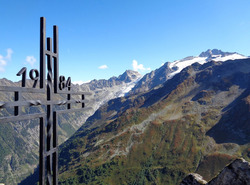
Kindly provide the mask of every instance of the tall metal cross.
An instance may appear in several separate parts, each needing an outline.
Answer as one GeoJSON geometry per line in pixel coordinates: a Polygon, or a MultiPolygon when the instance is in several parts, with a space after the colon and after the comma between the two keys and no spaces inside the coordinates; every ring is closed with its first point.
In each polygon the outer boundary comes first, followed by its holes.
{"type": "Polygon", "coordinates": [[[84,95],[90,95],[90,93],[84,92],[71,92],[71,79],[70,77],[66,80],[64,76],[59,76],[58,30],[57,26],[53,26],[53,50],[52,47],[52,39],[47,37],[47,48],[46,45],[46,31],[45,18],[41,16],[40,21],[40,72],[36,69],[29,70],[29,74],[30,78],[34,83],[32,88],[26,87],[26,76],[27,68],[22,68],[17,74],[17,76],[22,76],[22,82],[21,87],[4,86],[0,86],[0,91],[14,93],[14,101],[10,102],[0,102],[0,109],[10,107],[14,107],[14,115],[7,117],[0,117],[0,123],[9,122],[13,122],[34,119],[39,119],[40,125],[40,133],[39,164],[39,185],[58,185],[58,137],[57,132],[58,118],[58,114],[71,112],[81,110],[84,108],[84,95]],[[46,110],[45,112],[30,114],[25,114],[21,112],[22,107],[38,106],[41,105],[46,105],[46,110]],[[23,95],[25,93],[44,93],[48,100],[24,100],[23,95]],[[58,101],[53,101],[52,97],[55,94],[66,94],[67,98],[66,100],[58,101]],[[56,110],[54,105],[66,105],[66,109],[62,110],[56,110]],[[71,105],[75,103],[80,103],[82,107],[72,110],[71,105]],[[80,95],[82,99],[78,100],[72,99],[72,95],[80,95]],[[47,67],[47,81],[46,78],[46,65],[47,67]],[[38,82],[40,87],[36,87],[38,82]]]}

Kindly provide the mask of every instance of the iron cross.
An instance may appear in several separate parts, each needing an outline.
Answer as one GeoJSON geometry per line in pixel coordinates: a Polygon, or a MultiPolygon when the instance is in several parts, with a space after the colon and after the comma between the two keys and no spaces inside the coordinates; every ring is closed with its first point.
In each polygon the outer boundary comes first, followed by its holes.
{"type": "Polygon", "coordinates": [[[17,74],[17,76],[22,76],[21,87],[0,86],[0,91],[14,93],[14,101],[10,102],[0,102],[0,110],[9,107],[14,107],[14,115],[7,117],[0,117],[0,123],[7,122],[13,122],[34,119],[39,119],[40,127],[40,133],[39,164],[39,185],[58,185],[58,137],[57,132],[58,118],[58,114],[67,113],[82,110],[85,106],[85,95],[91,95],[87,92],[71,92],[71,80],[70,76],[67,80],[64,76],[59,76],[58,28],[57,26],[53,26],[53,49],[52,46],[52,38],[46,38],[46,27],[45,18],[41,16],[40,21],[40,70],[35,69],[29,70],[29,77],[34,82],[32,88],[26,86],[26,78],[27,68],[22,68],[17,74]],[[41,105],[46,105],[46,110],[45,112],[30,114],[25,114],[21,112],[21,107],[38,106],[41,105]],[[42,93],[46,95],[46,100],[24,100],[23,95],[25,93],[42,93]],[[61,101],[53,101],[53,94],[66,94],[67,98],[61,101]],[[62,110],[56,110],[53,105],[66,105],[66,109],[62,110]],[[77,103],[81,104],[80,108],[72,109],[71,105],[77,103]],[[79,100],[73,100],[72,95],[77,95],[81,97],[79,100]],[[47,67],[47,80],[46,77],[46,65],[47,67]],[[37,87],[38,81],[39,83],[39,87],[37,87]]]}

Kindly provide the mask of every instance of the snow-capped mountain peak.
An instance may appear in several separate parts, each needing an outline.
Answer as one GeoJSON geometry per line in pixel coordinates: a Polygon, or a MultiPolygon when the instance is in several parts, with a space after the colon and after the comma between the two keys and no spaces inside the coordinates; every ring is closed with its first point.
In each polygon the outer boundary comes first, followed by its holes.
{"type": "Polygon", "coordinates": [[[220,50],[216,49],[210,50],[212,49],[210,49],[204,52],[203,52],[198,56],[190,56],[180,60],[177,60],[173,62],[167,62],[159,68],[143,76],[141,79],[134,87],[129,93],[130,94],[135,94],[145,92],[162,84],[180,72],[185,68],[197,62],[202,65],[210,61],[219,61],[223,62],[229,60],[242,59],[249,58],[245,56],[234,52],[224,52],[220,50]]]}
{"type": "Polygon", "coordinates": [[[192,64],[197,62],[201,64],[203,64],[210,61],[215,61],[219,62],[219,61],[223,62],[229,60],[242,59],[247,58],[246,56],[239,54],[235,52],[224,52],[220,50],[216,49],[210,50],[212,49],[208,49],[207,51],[201,53],[199,56],[195,57],[187,57],[181,60],[178,60],[171,63],[169,63],[169,68],[172,69],[173,72],[169,74],[169,77],[172,77],[186,67],[192,65],[192,64]]]}
{"type": "Polygon", "coordinates": [[[206,62],[207,57],[187,57],[186,59],[182,60],[178,60],[171,63],[169,63],[169,68],[173,70],[172,71],[169,75],[169,77],[173,77],[176,74],[180,72],[180,71],[188,66],[192,65],[192,64],[197,62],[201,64],[207,63],[206,62]]]}

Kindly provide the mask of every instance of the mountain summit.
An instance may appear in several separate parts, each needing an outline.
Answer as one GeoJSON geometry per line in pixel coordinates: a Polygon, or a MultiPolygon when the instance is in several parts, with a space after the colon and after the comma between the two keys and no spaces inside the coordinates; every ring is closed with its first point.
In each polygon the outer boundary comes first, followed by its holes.
{"type": "Polygon", "coordinates": [[[151,89],[156,87],[166,81],[170,79],[174,76],[179,73],[185,68],[195,63],[204,64],[211,61],[222,62],[229,60],[243,59],[247,58],[246,56],[239,54],[235,52],[224,52],[220,50],[216,49],[211,50],[211,49],[206,50],[208,51],[203,52],[198,56],[189,56],[184,58],[180,60],[177,60],[173,62],[167,62],[159,68],[145,75],[135,86],[130,93],[131,94],[143,93],[151,89]]]}
{"type": "Polygon", "coordinates": [[[235,52],[224,52],[218,49],[211,49],[213,50],[209,49],[207,51],[203,52],[198,56],[201,57],[210,57],[214,55],[218,55],[216,56],[220,55],[224,57],[229,55],[238,54],[235,52]]]}
{"type": "Polygon", "coordinates": [[[118,76],[118,78],[120,81],[124,81],[126,83],[132,82],[139,79],[141,76],[141,74],[139,72],[131,70],[126,70],[122,75],[118,76]]]}

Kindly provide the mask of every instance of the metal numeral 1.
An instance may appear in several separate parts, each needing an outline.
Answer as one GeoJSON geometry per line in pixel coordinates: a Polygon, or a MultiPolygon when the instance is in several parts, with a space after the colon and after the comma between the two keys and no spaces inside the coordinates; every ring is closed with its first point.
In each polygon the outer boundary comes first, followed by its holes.
{"type": "Polygon", "coordinates": [[[22,74],[22,87],[25,87],[26,85],[26,72],[27,68],[25,67],[23,67],[17,74],[17,76],[21,76],[22,74]]]}

